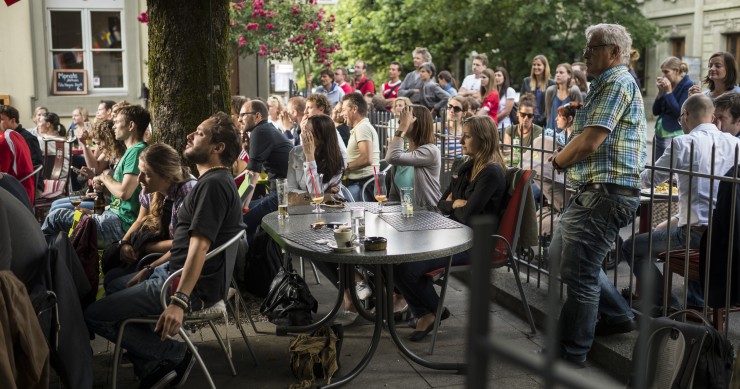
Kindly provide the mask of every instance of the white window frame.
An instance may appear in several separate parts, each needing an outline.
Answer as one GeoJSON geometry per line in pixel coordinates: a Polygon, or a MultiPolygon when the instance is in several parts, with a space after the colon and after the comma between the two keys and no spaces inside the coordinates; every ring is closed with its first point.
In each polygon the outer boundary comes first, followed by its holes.
{"type": "Polygon", "coordinates": [[[128,93],[127,54],[127,37],[124,4],[124,0],[97,0],[93,2],[82,0],[47,0],[44,15],[47,27],[46,32],[47,48],[45,52],[49,79],[54,69],[53,59],[54,53],[52,46],[51,11],[79,11],[81,16],[83,62],[85,66],[86,74],[88,81],[88,95],[107,95],[128,93]],[[121,44],[121,49],[92,48],[91,17],[91,12],[112,12],[120,12],[121,44]],[[122,74],[123,78],[122,87],[116,88],[95,87],[93,81],[93,51],[98,52],[121,52],[122,58],[122,74]]]}

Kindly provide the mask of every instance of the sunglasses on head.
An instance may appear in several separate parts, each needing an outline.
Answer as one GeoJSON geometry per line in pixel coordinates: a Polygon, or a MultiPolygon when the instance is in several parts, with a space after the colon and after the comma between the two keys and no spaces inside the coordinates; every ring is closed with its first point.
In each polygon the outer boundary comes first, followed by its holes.
{"type": "Polygon", "coordinates": [[[519,115],[525,118],[530,118],[530,119],[534,117],[534,114],[532,113],[524,113],[520,112],[519,115]]]}
{"type": "Polygon", "coordinates": [[[463,110],[462,107],[456,106],[450,104],[446,107],[449,109],[453,110],[453,111],[458,113],[462,111],[463,110]]]}

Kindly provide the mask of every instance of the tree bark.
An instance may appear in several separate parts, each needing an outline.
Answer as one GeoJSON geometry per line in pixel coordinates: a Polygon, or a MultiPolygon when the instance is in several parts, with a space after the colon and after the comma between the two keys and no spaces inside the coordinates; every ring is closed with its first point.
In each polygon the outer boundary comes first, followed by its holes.
{"type": "Polygon", "coordinates": [[[187,134],[195,130],[200,123],[219,110],[229,113],[229,71],[228,52],[229,0],[167,1],[147,0],[149,19],[149,60],[148,64],[150,85],[152,124],[158,142],[169,144],[181,153],[184,148],[187,134]]]}

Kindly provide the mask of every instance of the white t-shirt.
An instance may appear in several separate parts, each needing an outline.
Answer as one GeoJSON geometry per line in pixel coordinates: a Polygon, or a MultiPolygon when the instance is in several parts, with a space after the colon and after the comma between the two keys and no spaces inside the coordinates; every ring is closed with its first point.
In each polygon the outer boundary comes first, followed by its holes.
{"type": "Polygon", "coordinates": [[[481,82],[480,78],[476,78],[475,74],[470,74],[464,78],[462,83],[461,85],[461,89],[463,88],[467,90],[472,90],[479,91],[481,86],[481,82]]]}
{"type": "Polygon", "coordinates": [[[375,170],[372,165],[379,165],[379,141],[377,132],[368,119],[364,118],[350,131],[350,138],[347,147],[347,152],[349,161],[355,161],[360,155],[358,144],[363,141],[368,141],[372,143],[371,152],[373,153],[371,165],[365,167],[357,170],[350,171],[348,175],[348,179],[357,179],[372,176],[375,170]]]}
{"type": "MultiPolygon", "coordinates": [[[[508,100],[515,100],[516,93],[514,89],[509,86],[505,94],[505,98],[499,98],[499,107],[497,113],[500,113],[505,110],[505,107],[508,100]]],[[[498,122],[498,128],[503,129],[511,126],[511,121],[508,115],[498,122]]]]}

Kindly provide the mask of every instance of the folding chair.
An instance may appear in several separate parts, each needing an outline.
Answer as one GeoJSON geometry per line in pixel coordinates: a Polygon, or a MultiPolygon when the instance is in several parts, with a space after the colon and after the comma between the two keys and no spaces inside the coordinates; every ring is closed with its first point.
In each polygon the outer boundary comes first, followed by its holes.
{"type": "MultiPolygon", "coordinates": [[[[519,291],[522,303],[530,325],[532,334],[536,333],[534,322],[522,285],[513,249],[518,245],[519,235],[527,192],[530,188],[534,175],[533,170],[526,170],[516,185],[515,190],[509,200],[499,224],[498,234],[492,235],[496,243],[491,260],[492,267],[496,268],[506,265],[510,267],[514,275],[519,291]]],[[[433,353],[449,280],[450,273],[471,270],[472,266],[468,265],[451,266],[452,256],[446,266],[431,271],[425,274],[434,282],[442,285],[438,306],[435,315],[435,320],[429,354],[433,353]]]]}
{"type": "MultiPolygon", "coordinates": [[[[228,339],[228,331],[226,331],[225,343],[213,322],[223,318],[228,325],[228,310],[234,309],[228,301],[229,295],[228,285],[236,286],[233,280],[233,270],[235,266],[239,241],[244,238],[246,231],[241,231],[228,241],[210,252],[206,256],[206,261],[225,251],[225,267],[226,292],[223,300],[208,308],[188,314],[184,319],[183,323],[178,332],[201,367],[211,388],[215,389],[215,385],[199,353],[187,335],[184,326],[204,323],[208,323],[214,332],[222,350],[226,356],[232,373],[235,377],[236,371],[232,359],[231,345],[228,339]]],[[[122,338],[127,325],[133,323],[143,323],[154,324],[159,320],[159,315],[127,319],[121,323],[116,340],[113,359],[112,388],[116,389],[117,371],[120,359],[122,338]]],[[[167,308],[171,285],[173,281],[181,275],[183,268],[169,275],[162,287],[160,295],[163,310],[167,308]]],[[[256,357],[254,353],[238,318],[238,314],[233,313],[236,319],[237,326],[240,330],[250,352],[256,364],[256,357]]],[[[240,294],[237,289],[236,294],[240,299],[240,294]]],[[[238,309],[239,300],[235,304],[238,309]]]]}

